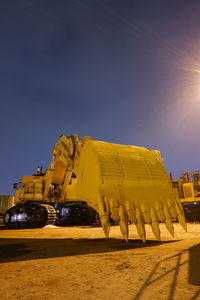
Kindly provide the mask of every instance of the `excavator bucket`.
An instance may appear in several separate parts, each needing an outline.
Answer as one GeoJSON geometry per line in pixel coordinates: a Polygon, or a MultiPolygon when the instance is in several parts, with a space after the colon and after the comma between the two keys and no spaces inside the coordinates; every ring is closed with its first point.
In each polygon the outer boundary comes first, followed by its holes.
{"type": "Polygon", "coordinates": [[[153,232],[157,240],[160,240],[159,222],[164,222],[171,235],[174,236],[174,230],[172,220],[177,219],[186,231],[186,226],[184,214],[182,207],[179,201],[178,191],[172,188],[168,175],[163,165],[163,161],[160,156],[160,152],[155,150],[149,150],[143,147],[130,146],[115,144],[93,140],[90,138],[84,138],[79,145],[75,161],[72,180],[66,189],[66,193],[68,200],[81,200],[87,202],[89,206],[93,207],[99,214],[105,236],[109,237],[110,222],[110,218],[119,223],[121,232],[125,240],[128,241],[128,224],[131,223],[135,224],[138,234],[143,241],[146,241],[145,227],[145,223],[150,224],[153,232]]]}

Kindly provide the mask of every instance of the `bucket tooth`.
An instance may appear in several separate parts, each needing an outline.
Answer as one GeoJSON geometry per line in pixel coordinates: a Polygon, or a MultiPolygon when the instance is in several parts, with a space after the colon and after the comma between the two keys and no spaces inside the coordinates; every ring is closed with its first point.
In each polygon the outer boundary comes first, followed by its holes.
{"type": "Polygon", "coordinates": [[[160,234],[159,223],[157,222],[152,222],[151,225],[152,231],[158,241],[160,241],[160,234]]]}
{"type": "Polygon", "coordinates": [[[156,202],[155,205],[156,211],[159,221],[164,222],[165,218],[165,216],[163,210],[162,204],[158,202],[156,202]]]}
{"type": "Polygon", "coordinates": [[[178,215],[177,218],[179,223],[187,233],[187,227],[184,215],[182,213],[178,215]]]}
{"type": "Polygon", "coordinates": [[[175,201],[175,206],[177,213],[177,214],[182,213],[184,216],[184,211],[182,206],[179,200],[176,198],[175,201]]]}
{"type": "Polygon", "coordinates": [[[151,220],[152,220],[150,224],[152,229],[152,231],[154,234],[157,240],[160,241],[160,232],[158,219],[156,214],[154,210],[152,208],[150,212],[151,220]]]}
{"type": "Polygon", "coordinates": [[[102,214],[103,216],[106,211],[106,208],[104,200],[104,196],[103,196],[99,199],[98,206],[98,210],[100,217],[102,214]]]}
{"type": "Polygon", "coordinates": [[[150,223],[151,222],[150,211],[148,204],[142,204],[141,208],[143,216],[144,216],[144,219],[146,223],[150,223]]]}
{"type": "Polygon", "coordinates": [[[175,205],[177,212],[177,218],[179,223],[183,228],[186,232],[187,230],[187,228],[185,218],[183,209],[180,209],[179,205],[178,200],[176,200],[175,205]]]}
{"type": "Polygon", "coordinates": [[[175,200],[175,202],[181,211],[183,211],[183,208],[179,199],[176,197],[175,200]]]}
{"type": "Polygon", "coordinates": [[[119,220],[119,204],[117,200],[118,199],[112,198],[108,199],[110,200],[109,203],[110,203],[111,215],[114,221],[115,220],[119,220]]]}
{"type": "Polygon", "coordinates": [[[109,216],[107,215],[103,215],[105,216],[101,216],[100,219],[103,230],[106,238],[110,237],[109,236],[110,227],[110,223],[109,216]]]}
{"type": "Polygon", "coordinates": [[[110,207],[108,198],[105,196],[104,195],[104,199],[103,199],[105,207],[106,212],[110,213],[110,207]]]}
{"type": "Polygon", "coordinates": [[[128,213],[128,217],[132,224],[135,224],[136,223],[136,219],[135,212],[134,210],[130,210],[126,213],[128,213]]]}
{"type": "Polygon", "coordinates": [[[101,223],[104,233],[107,239],[109,237],[110,225],[110,221],[109,212],[106,211],[106,202],[105,204],[106,197],[102,197],[99,202],[98,205],[98,210],[100,218],[101,223]]]}
{"type": "Polygon", "coordinates": [[[172,236],[174,237],[174,228],[172,222],[170,213],[168,208],[167,205],[164,205],[164,207],[165,221],[166,227],[172,236]]]}
{"type": "Polygon", "coordinates": [[[174,230],[172,222],[170,219],[166,219],[165,221],[166,227],[172,236],[173,238],[174,236],[174,230]]]}
{"type": "Polygon", "coordinates": [[[168,207],[170,211],[171,216],[174,218],[178,217],[177,216],[177,212],[175,207],[175,203],[173,199],[173,202],[172,199],[168,199],[167,202],[168,207]]]}
{"type": "Polygon", "coordinates": [[[128,218],[127,213],[124,207],[122,206],[120,206],[119,209],[119,219],[120,229],[123,236],[126,241],[127,243],[128,241],[128,218]]]}
{"type": "Polygon", "coordinates": [[[135,206],[133,202],[131,202],[127,201],[126,204],[126,210],[128,215],[128,219],[132,222],[131,223],[135,224],[136,222],[135,210],[135,206]]]}
{"type": "Polygon", "coordinates": [[[144,219],[141,212],[139,208],[136,208],[136,226],[138,233],[138,234],[144,243],[145,241],[146,243],[146,236],[144,224],[144,219]]]}
{"type": "Polygon", "coordinates": [[[139,236],[143,242],[146,242],[146,236],[145,231],[144,224],[140,223],[142,222],[138,222],[136,223],[137,231],[139,236]]]}

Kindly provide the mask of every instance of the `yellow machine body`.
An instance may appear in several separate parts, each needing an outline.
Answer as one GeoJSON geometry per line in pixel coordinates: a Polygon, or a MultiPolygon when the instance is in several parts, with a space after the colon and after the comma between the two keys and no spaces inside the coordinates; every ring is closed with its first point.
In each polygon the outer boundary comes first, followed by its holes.
{"type": "Polygon", "coordinates": [[[185,202],[195,202],[200,201],[200,181],[196,182],[183,182],[182,179],[178,179],[176,180],[172,180],[172,185],[173,187],[178,189],[179,194],[180,202],[184,203],[185,202]]]}
{"type": "Polygon", "coordinates": [[[43,178],[40,176],[23,176],[22,178],[21,185],[22,185],[21,189],[17,189],[16,192],[15,199],[16,197],[16,203],[20,202],[29,201],[39,201],[43,200],[43,194],[42,196],[43,188],[43,178]]]}
{"type": "Polygon", "coordinates": [[[105,235],[108,237],[111,218],[120,224],[121,231],[125,239],[128,240],[128,223],[130,222],[136,225],[138,233],[142,240],[145,240],[145,223],[151,224],[154,233],[157,239],[160,239],[159,222],[165,222],[170,233],[174,235],[172,219],[176,218],[186,230],[185,220],[183,210],[179,200],[178,190],[173,188],[160,156],[160,152],[155,150],[149,150],[143,147],[114,144],[100,141],[96,141],[89,137],[85,137],[79,142],[76,134],[69,137],[61,136],[53,149],[53,157],[48,169],[44,175],[35,173],[33,176],[24,176],[22,179],[21,188],[16,191],[16,202],[22,202],[28,200],[41,200],[49,202],[84,201],[98,212],[105,235]]]}

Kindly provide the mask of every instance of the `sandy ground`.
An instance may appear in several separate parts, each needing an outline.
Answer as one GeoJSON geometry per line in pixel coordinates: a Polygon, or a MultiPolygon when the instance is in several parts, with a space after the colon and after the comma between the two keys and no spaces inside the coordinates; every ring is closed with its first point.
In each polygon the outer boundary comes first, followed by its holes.
{"type": "Polygon", "coordinates": [[[119,226],[112,226],[110,234],[110,238],[106,240],[100,227],[64,227],[18,230],[6,230],[2,226],[0,232],[0,299],[27,299],[31,300],[56,299],[89,299],[117,300],[156,299],[200,299],[200,224],[188,224],[187,234],[176,222],[175,227],[175,238],[171,238],[164,225],[160,223],[162,242],[157,242],[154,237],[149,226],[146,226],[148,241],[144,244],[139,240],[134,226],[130,226],[130,241],[126,244],[121,236],[119,226]]]}

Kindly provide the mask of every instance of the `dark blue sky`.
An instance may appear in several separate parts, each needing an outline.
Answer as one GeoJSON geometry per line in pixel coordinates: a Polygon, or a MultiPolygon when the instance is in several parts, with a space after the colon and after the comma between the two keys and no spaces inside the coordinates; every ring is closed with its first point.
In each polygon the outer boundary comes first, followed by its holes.
{"type": "Polygon", "coordinates": [[[1,176],[0,181],[0,194],[13,194],[12,183],[20,180],[21,175],[31,175],[40,164],[46,168],[51,158],[51,150],[60,134],[69,135],[77,132],[80,136],[91,135],[94,139],[126,144],[138,145],[160,150],[165,160],[166,171],[173,171],[175,176],[179,176],[183,169],[200,170],[199,152],[200,146],[199,131],[200,125],[200,2],[196,0],[148,1],[116,0],[0,0],[0,99],[1,103],[0,116],[0,136],[1,140],[0,153],[1,176]]]}

